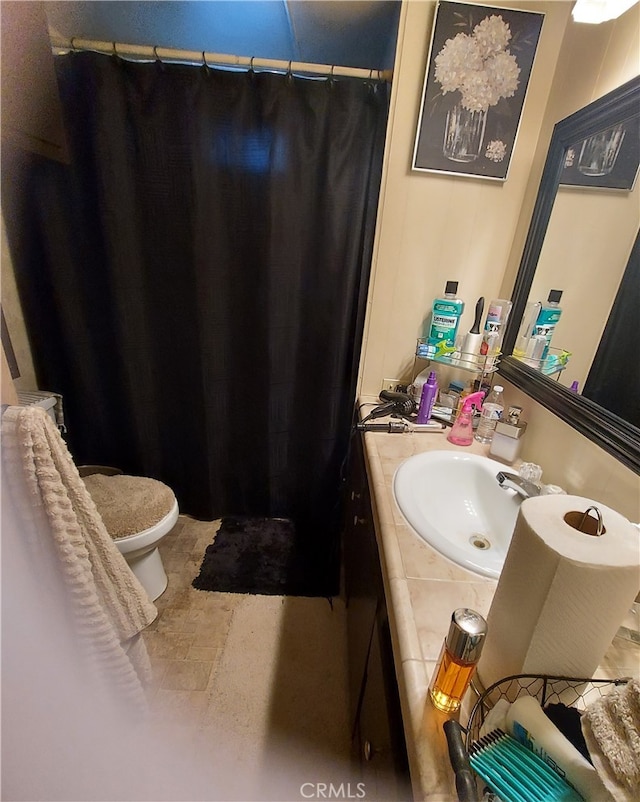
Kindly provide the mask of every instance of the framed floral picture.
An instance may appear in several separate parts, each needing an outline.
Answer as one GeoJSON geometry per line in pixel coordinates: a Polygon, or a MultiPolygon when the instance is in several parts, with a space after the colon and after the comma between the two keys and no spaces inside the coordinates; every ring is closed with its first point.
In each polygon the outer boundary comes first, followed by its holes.
{"type": "Polygon", "coordinates": [[[438,2],[426,72],[412,164],[413,170],[470,176],[505,181],[507,176],[544,16],[540,13],[448,1],[438,2]]]}
{"type": "Polygon", "coordinates": [[[567,148],[565,156],[564,167],[560,179],[560,185],[575,187],[588,187],[604,189],[630,191],[634,188],[640,166],[640,112],[626,120],[590,136],[576,145],[567,148]]]}

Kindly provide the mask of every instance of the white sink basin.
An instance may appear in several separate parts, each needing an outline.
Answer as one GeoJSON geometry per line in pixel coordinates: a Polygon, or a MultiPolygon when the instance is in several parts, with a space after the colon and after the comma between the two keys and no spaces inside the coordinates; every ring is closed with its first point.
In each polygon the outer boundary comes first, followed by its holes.
{"type": "Polygon", "coordinates": [[[503,464],[485,457],[450,451],[435,451],[420,454],[410,458],[400,465],[394,476],[393,488],[396,501],[402,513],[418,536],[451,561],[473,572],[487,577],[498,578],[504,562],[522,498],[513,490],[500,488],[496,476],[498,472],[508,470],[503,464]]]}

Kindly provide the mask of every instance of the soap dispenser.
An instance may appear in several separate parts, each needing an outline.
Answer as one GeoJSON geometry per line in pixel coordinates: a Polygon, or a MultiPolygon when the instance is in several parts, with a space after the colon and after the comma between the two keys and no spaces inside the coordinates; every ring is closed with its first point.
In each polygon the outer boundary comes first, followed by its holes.
{"type": "Polygon", "coordinates": [[[473,442],[473,408],[482,409],[482,401],[485,395],[484,391],[474,393],[470,394],[465,398],[460,412],[447,438],[448,441],[456,445],[467,446],[473,442]]]}

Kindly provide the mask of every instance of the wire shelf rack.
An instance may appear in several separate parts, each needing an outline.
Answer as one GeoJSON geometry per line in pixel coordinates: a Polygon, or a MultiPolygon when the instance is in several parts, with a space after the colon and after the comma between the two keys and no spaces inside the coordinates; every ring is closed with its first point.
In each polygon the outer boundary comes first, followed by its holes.
{"type": "Polygon", "coordinates": [[[502,679],[487,688],[478,698],[471,710],[466,728],[466,744],[467,750],[479,737],[481,728],[489,711],[500,698],[512,702],[524,695],[534,696],[542,707],[552,703],[562,703],[568,706],[583,710],[599,698],[608,694],[614,687],[626,684],[630,678],[606,679],[580,678],[546,675],[512,675],[502,679]]]}
{"type": "Polygon", "coordinates": [[[445,341],[436,347],[429,343],[428,338],[418,338],[416,345],[414,363],[414,374],[417,360],[425,360],[475,373],[479,375],[488,375],[496,372],[498,368],[501,354],[500,350],[486,355],[465,352],[453,347],[447,347],[445,341]]]}

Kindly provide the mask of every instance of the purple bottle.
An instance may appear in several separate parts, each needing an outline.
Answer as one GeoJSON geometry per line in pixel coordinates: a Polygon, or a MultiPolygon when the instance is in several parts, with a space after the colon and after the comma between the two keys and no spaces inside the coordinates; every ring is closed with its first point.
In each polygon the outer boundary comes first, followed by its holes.
{"type": "Polygon", "coordinates": [[[435,372],[431,371],[427,380],[424,384],[422,388],[421,398],[416,421],[417,424],[425,423],[430,419],[431,413],[437,395],[438,389],[437,377],[435,372]]]}

